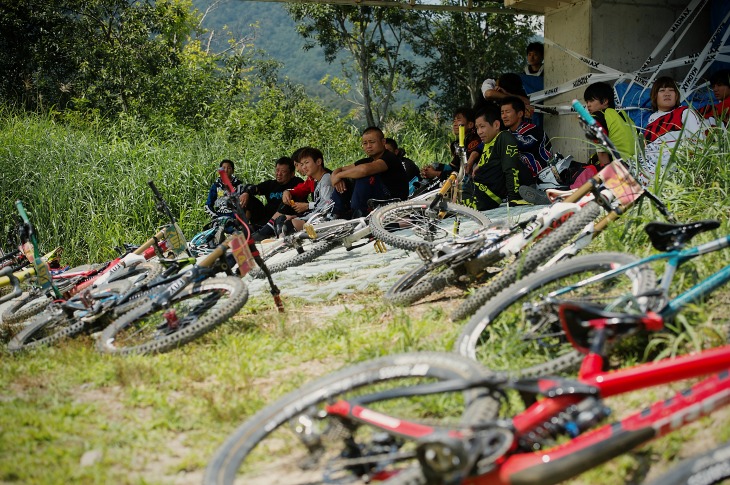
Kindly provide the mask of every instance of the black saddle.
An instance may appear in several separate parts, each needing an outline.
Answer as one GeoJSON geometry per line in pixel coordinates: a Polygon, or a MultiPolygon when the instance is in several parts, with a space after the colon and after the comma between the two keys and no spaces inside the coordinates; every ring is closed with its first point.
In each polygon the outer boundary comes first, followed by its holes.
{"type": "Polygon", "coordinates": [[[645,226],[645,230],[649,237],[653,247],[662,252],[666,252],[681,248],[696,235],[706,231],[713,230],[720,226],[720,222],[715,220],[706,220],[683,224],[675,224],[659,222],[653,222],[649,223],[645,226]]]}
{"type": "Polygon", "coordinates": [[[639,329],[658,330],[663,327],[663,320],[658,314],[651,312],[647,314],[630,314],[605,311],[602,307],[582,302],[565,301],[560,303],[559,310],[560,319],[564,332],[573,346],[582,353],[588,353],[591,346],[593,335],[593,327],[587,322],[600,319],[605,320],[605,327],[607,331],[607,337],[611,340],[639,329]]]}

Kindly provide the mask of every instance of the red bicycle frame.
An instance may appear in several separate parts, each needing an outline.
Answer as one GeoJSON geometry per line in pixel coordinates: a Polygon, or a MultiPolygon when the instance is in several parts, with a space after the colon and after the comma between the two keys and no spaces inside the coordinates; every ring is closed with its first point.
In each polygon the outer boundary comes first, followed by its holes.
{"type": "MultiPolygon", "coordinates": [[[[688,389],[674,394],[620,420],[583,433],[564,443],[548,449],[530,452],[514,451],[514,447],[520,438],[525,437],[571,406],[585,399],[587,394],[566,392],[562,395],[552,395],[536,402],[512,418],[514,438],[513,450],[496,460],[494,468],[486,474],[465,479],[462,483],[474,485],[509,484],[546,484],[557,483],[576,476],[652,439],[662,436],[711,413],[720,407],[730,404],[730,345],[675,358],[670,358],[609,372],[602,372],[603,357],[595,353],[586,354],[577,383],[598,391],[596,397],[605,398],[696,377],[709,376],[688,389]]],[[[423,440],[444,433],[453,438],[470,435],[468,431],[446,430],[400,420],[345,401],[340,401],[327,407],[327,413],[360,422],[415,441],[423,440]]],[[[544,378],[536,382],[542,394],[548,394],[565,383],[556,379],[544,378]]],[[[658,315],[649,315],[642,322],[644,326],[656,328],[658,315]]],[[[605,322],[598,319],[590,322],[593,327],[601,328],[605,322]]]]}

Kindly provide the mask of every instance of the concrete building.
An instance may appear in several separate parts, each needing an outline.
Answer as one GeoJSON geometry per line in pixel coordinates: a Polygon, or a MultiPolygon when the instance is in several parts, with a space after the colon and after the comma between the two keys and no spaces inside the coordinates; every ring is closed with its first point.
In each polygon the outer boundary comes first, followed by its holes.
{"type": "MultiPolygon", "coordinates": [[[[622,72],[631,72],[639,69],[672,26],[685,15],[688,7],[695,3],[689,0],[505,0],[505,6],[544,15],[544,34],[546,39],[622,72]]],[[[682,37],[670,59],[675,59],[701,52],[716,28],[730,10],[730,0],[709,0],[700,10],[692,25],[682,37]]],[[[545,48],[545,87],[550,88],[598,71],[549,43],[545,48]]],[[[585,159],[589,148],[573,116],[545,116],[545,129],[553,139],[553,147],[565,154],[572,154],[579,160],[585,159]]],[[[545,101],[549,105],[569,105],[573,97],[581,100],[585,85],[545,101]]],[[[660,73],[681,80],[688,73],[689,67],[678,67],[660,73]]],[[[679,30],[668,42],[672,46],[680,34],[679,30]]],[[[664,58],[668,48],[659,53],[664,58]]]]}

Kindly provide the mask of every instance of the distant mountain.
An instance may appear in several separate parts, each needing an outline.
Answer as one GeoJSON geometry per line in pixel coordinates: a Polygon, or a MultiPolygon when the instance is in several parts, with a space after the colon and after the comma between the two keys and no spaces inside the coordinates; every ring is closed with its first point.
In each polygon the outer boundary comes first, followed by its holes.
{"type": "Polygon", "coordinates": [[[340,75],[340,66],[338,62],[327,64],[324,60],[324,54],[320,48],[316,47],[307,51],[303,50],[304,41],[295,30],[295,24],[285,9],[284,3],[274,2],[260,2],[244,0],[193,0],[194,7],[204,13],[210,4],[217,4],[205,16],[203,26],[214,33],[213,40],[213,50],[219,52],[227,48],[227,39],[224,29],[225,25],[238,38],[255,36],[253,45],[264,50],[273,58],[283,63],[280,73],[282,77],[287,77],[296,83],[304,85],[310,95],[318,96],[336,105],[342,102],[328,89],[318,83],[326,75],[340,75]],[[259,27],[256,29],[250,26],[257,23],[259,27]]]}

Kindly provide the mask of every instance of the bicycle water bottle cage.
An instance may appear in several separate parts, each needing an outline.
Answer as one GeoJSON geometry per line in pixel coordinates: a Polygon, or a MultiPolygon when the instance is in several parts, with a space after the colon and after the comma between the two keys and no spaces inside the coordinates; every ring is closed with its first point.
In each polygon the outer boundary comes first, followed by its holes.
{"type": "Polygon", "coordinates": [[[564,331],[572,346],[582,353],[587,354],[590,348],[595,335],[593,321],[600,321],[602,327],[606,329],[605,335],[609,341],[632,332],[641,328],[645,328],[649,330],[658,330],[663,328],[663,320],[658,314],[651,312],[644,314],[635,314],[608,312],[601,307],[581,302],[561,302],[559,306],[559,316],[564,331]]]}
{"type": "Polygon", "coordinates": [[[720,226],[720,222],[716,220],[705,220],[684,224],[674,224],[659,222],[654,222],[648,223],[645,227],[645,232],[647,233],[654,248],[662,252],[666,252],[681,248],[693,238],[694,236],[703,232],[716,229],[720,226]]]}

